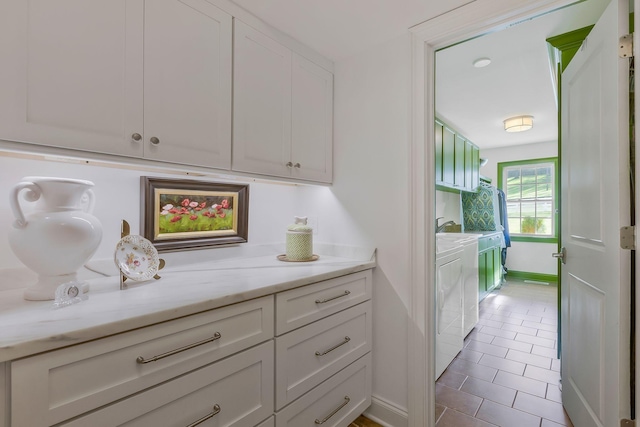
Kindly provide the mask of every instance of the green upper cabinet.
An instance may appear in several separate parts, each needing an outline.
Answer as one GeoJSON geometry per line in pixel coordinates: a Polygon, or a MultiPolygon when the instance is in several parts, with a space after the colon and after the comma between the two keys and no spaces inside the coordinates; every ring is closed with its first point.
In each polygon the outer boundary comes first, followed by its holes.
{"type": "Polygon", "coordinates": [[[435,169],[435,174],[436,184],[439,188],[444,190],[465,191],[475,191],[479,183],[479,150],[477,146],[460,134],[453,130],[441,121],[436,120],[435,127],[435,156],[436,160],[435,169]]]}

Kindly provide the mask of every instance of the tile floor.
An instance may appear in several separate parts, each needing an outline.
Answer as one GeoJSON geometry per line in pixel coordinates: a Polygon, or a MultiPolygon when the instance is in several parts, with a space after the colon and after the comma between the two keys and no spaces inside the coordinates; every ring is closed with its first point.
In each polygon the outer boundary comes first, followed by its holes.
{"type": "Polygon", "coordinates": [[[480,304],[480,322],[465,340],[465,347],[438,380],[436,384],[436,407],[437,427],[488,427],[493,426],[516,427],[538,427],[573,426],[561,405],[560,378],[560,361],[556,359],[557,345],[557,287],[532,284],[510,280],[498,290],[487,296],[480,304]]]}

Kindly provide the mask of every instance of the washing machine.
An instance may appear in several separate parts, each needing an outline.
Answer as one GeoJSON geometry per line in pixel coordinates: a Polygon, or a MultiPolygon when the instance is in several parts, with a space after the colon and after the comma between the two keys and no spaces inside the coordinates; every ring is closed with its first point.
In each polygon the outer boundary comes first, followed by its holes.
{"type": "Polygon", "coordinates": [[[436,257],[436,378],[438,378],[463,348],[463,283],[464,279],[463,266],[463,255],[464,249],[461,244],[453,244],[444,250],[437,250],[436,257]]]}

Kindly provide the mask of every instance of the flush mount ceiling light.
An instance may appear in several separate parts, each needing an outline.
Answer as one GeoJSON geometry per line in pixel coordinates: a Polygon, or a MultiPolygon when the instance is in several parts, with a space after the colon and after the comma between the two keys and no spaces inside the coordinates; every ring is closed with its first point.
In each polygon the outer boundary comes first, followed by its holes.
{"type": "Polygon", "coordinates": [[[504,125],[505,131],[510,132],[520,132],[530,130],[533,126],[533,116],[525,115],[509,118],[504,121],[504,125]]]}
{"type": "Polygon", "coordinates": [[[473,66],[477,68],[482,68],[487,66],[491,63],[491,59],[487,58],[478,58],[480,59],[476,59],[473,63],[473,66]]]}

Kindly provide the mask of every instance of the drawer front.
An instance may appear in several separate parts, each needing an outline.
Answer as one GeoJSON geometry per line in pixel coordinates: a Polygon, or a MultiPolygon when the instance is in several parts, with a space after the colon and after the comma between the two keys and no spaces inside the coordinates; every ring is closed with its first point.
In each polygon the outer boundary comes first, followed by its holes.
{"type": "Polygon", "coordinates": [[[367,300],[371,299],[372,272],[368,270],[294,289],[276,294],[276,334],[280,335],[367,300]]]}
{"type": "Polygon", "coordinates": [[[152,426],[175,427],[185,427],[202,419],[202,426],[231,427],[255,426],[271,414],[273,410],[273,340],[261,345],[195,371],[136,395],[61,425],[65,427],[147,427],[152,426]]]}
{"type": "Polygon", "coordinates": [[[371,301],[366,302],[297,330],[276,338],[276,408],[281,408],[294,400],[359,358],[371,350],[372,329],[371,312],[371,301]]]}
{"type": "Polygon", "coordinates": [[[323,427],[346,427],[358,417],[371,403],[371,357],[369,353],[332,377],[276,414],[276,427],[316,427],[324,420],[323,427]]]}
{"type": "Polygon", "coordinates": [[[23,359],[12,363],[12,425],[33,427],[54,424],[122,398],[272,338],[273,334],[273,296],[261,298],[152,326],[87,343],[23,359]],[[146,361],[162,355],[168,355],[149,363],[137,363],[138,356],[146,361]],[[200,344],[192,348],[172,354],[174,350],[188,347],[195,344],[200,344]]]}

